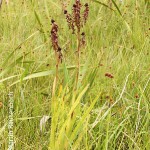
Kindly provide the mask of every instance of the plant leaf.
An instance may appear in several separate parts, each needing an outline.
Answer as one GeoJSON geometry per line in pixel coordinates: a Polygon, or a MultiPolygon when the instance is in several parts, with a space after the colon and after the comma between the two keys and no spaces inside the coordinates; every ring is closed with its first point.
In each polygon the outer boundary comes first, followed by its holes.
{"type": "Polygon", "coordinates": [[[92,0],[92,1],[102,5],[107,8],[113,11],[115,11],[113,9],[104,3],[101,2],[96,0],[92,0]]]}

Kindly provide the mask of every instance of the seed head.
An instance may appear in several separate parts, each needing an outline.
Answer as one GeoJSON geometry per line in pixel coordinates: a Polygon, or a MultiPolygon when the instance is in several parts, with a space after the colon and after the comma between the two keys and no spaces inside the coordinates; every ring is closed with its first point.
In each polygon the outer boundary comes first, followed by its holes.
{"type": "Polygon", "coordinates": [[[73,29],[72,30],[73,35],[75,31],[75,28],[73,20],[71,15],[66,12],[68,11],[64,12],[66,13],[66,18],[68,25],[69,29],[73,29]]]}
{"type": "Polygon", "coordinates": [[[84,6],[85,6],[85,9],[83,13],[83,17],[84,25],[86,23],[88,18],[89,12],[89,6],[87,2],[84,6]]]}
{"type": "Polygon", "coordinates": [[[66,15],[66,19],[68,23],[69,29],[72,29],[72,32],[75,33],[75,29],[77,29],[77,32],[80,33],[81,28],[84,26],[87,21],[89,12],[89,6],[87,2],[85,5],[84,4],[85,8],[85,9],[81,14],[82,5],[80,1],[81,0],[75,0],[75,2],[72,7],[72,14],[69,14],[67,10],[65,8],[64,13],[66,15]]]}
{"type": "Polygon", "coordinates": [[[58,55],[58,57],[61,61],[62,63],[62,58],[61,47],[59,46],[58,39],[58,26],[52,18],[51,23],[52,23],[51,36],[51,40],[53,48],[57,53],[58,55]]]}
{"type": "Polygon", "coordinates": [[[58,27],[54,20],[52,18],[51,23],[52,23],[51,36],[52,45],[54,50],[57,51],[59,46],[58,45],[58,37],[57,33],[58,31],[58,27]]]}
{"type": "Polygon", "coordinates": [[[74,23],[76,26],[78,31],[80,32],[81,22],[81,18],[80,13],[82,5],[81,6],[80,0],[76,0],[74,5],[73,6],[72,11],[73,9],[73,19],[74,23]]]}

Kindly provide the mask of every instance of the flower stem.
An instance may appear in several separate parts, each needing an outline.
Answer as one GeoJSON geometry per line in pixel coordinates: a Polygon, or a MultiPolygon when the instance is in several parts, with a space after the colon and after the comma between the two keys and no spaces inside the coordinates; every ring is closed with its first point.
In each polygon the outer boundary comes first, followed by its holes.
{"type": "Polygon", "coordinates": [[[59,61],[58,55],[56,51],[55,50],[56,63],[56,75],[55,73],[56,79],[56,83],[57,85],[58,77],[58,73],[59,61]]]}
{"type": "Polygon", "coordinates": [[[78,85],[78,83],[80,72],[80,40],[81,42],[80,37],[80,30],[78,30],[77,33],[77,70],[76,83],[76,89],[78,85]]]}

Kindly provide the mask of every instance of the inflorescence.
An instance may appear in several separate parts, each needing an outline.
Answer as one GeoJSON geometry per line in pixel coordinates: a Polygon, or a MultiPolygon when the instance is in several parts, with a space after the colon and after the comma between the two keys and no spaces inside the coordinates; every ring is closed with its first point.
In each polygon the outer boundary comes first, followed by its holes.
{"type": "MultiPolygon", "coordinates": [[[[72,10],[72,14],[69,14],[67,10],[64,10],[64,14],[66,15],[66,19],[69,27],[69,29],[71,29],[73,34],[75,34],[76,29],[78,34],[79,32],[80,34],[81,29],[86,23],[88,18],[89,12],[89,6],[87,2],[84,6],[85,8],[84,7],[84,11],[81,12],[81,10],[83,6],[80,2],[80,0],[75,0],[75,4],[73,4],[72,10]]],[[[81,33],[82,39],[83,43],[81,44],[85,43],[85,33],[83,33],[85,32],[81,33]]]]}
{"type": "Polygon", "coordinates": [[[58,39],[58,26],[54,20],[52,18],[51,23],[52,23],[51,36],[51,40],[53,48],[57,54],[58,56],[59,61],[62,62],[62,56],[63,56],[61,51],[61,47],[59,46],[58,39]]]}

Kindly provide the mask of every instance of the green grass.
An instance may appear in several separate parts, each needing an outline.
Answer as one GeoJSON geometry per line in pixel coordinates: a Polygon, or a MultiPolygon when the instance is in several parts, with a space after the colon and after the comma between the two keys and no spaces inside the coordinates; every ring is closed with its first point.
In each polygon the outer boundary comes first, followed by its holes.
{"type": "Polygon", "coordinates": [[[150,46],[149,30],[150,20],[149,2],[132,0],[126,0],[122,5],[119,1],[113,1],[112,10],[109,7],[107,0],[99,0],[100,3],[89,0],[83,2],[89,2],[90,6],[90,15],[86,26],[84,30],[86,34],[86,47],[82,49],[81,60],[81,69],[78,89],[74,90],[74,83],[76,76],[76,40],[69,30],[61,9],[60,1],[45,0],[41,1],[33,0],[28,1],[10,0],[9,6],[3,3],[0,12],[0,58],[1,62],[0,67],[0,102],[4,103],[0,108],[0,149],[5,150],[8,146],[8,96],[9,92],[14,92],[14,132],[15,150],[80,150],[150,150],[150,54],[149,50],[150,46]],[[59,27],[59,33],[60,43],[63,48],[63,62],[59,68],[59,81],[56,86],[55,79],[55,62],[54,51],[51,46],[50,36],[51,24],[51,18],[55,19],[59,27]],[[42,133],[40,130],[40,120],[44,115],[51,116],[42,133]],[[115,77],[112,79],[105,77],[105,73],[110,73],[115,77]]]}

